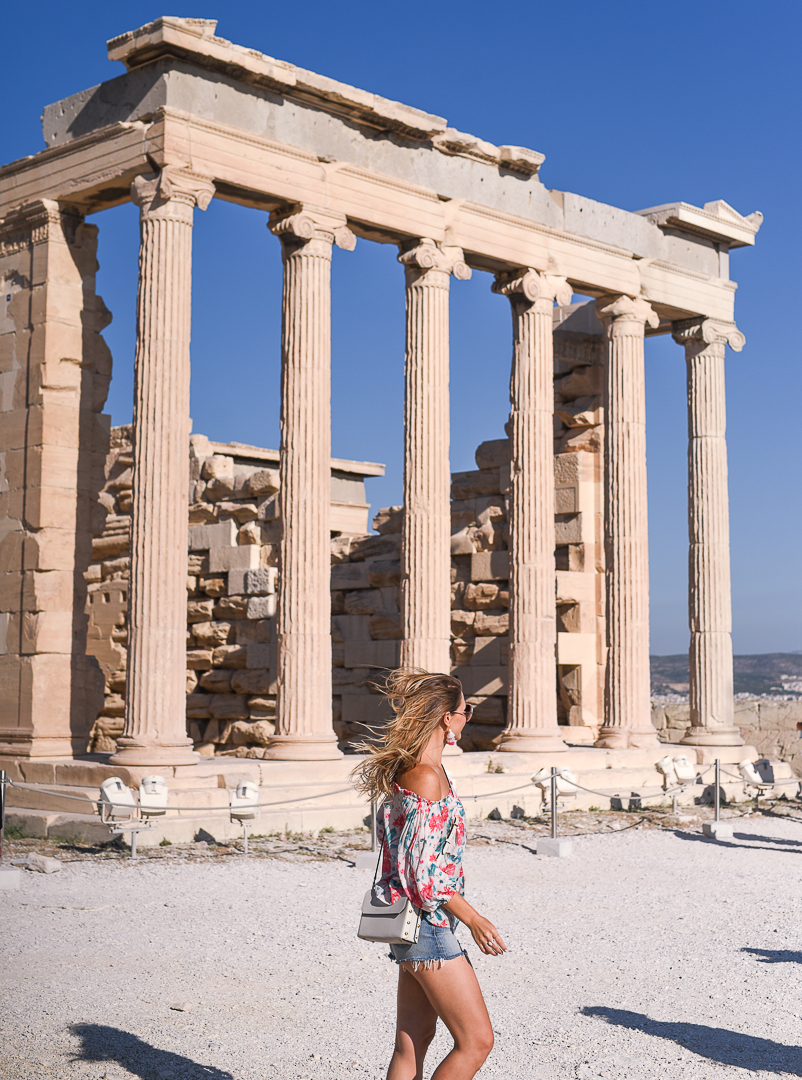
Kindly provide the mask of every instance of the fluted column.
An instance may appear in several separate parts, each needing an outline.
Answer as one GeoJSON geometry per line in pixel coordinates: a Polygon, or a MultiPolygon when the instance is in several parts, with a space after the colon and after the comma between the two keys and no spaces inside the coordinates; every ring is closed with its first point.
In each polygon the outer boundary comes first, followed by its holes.
{"type": "Polygon", "coordinates": [[[510,392],[511,407],[510,590],[509,689],[507,725],[497,749],[505,751],[553,751],[565,749],[557,719],[556,594],[553,433],[553,310],[555,298],[562,304],[570,303],[572,289],[564,279],[542,275],[531,269],[498,275],[492,290],[510,298],[513,322],[513,353],[510,392]]]}
{"type": "Polygon", "coordinates": [[[731,602],[725,394],[725,345],[740,352],[746,340],[734,325],[699,319],[674,324],[674,339],[685,346],[687,369],[688,419],[689,558],[690,694],[690,727],[681,741],[689,745],[740,746],[744,742],[734,722],[733,665],[731,634],[731,602]]]}
{"type": "Polygon", "coordinates": [[[277,621],[278,663],[276,732],[267,749],[267,757],[289,760],[320,760],[340,757],[332,722],[332,670],[330,578],[331,568],[330,537],[331,461],[330,288],[332,244],[352,250],[356,241],[342,217],[306,208],[292,213],[271,215],[270,228],[282,241],[283,269],[280,483],[279,500],[281,531],[277,621]]]}
{"type": "Polygon", "coordinates": [[[184,765],[199,760],[186,733],[186,600],[190,411],[191,252],[193,212],[196,205],[205,210],[215,191],[210,181],[176,166],[166,166],[158,176],[137,176],[131,187],[132,200],[140,207],[141,238],[137,311],[137,339],[135,363],[134,455],[127,690],[124,732],[110,761],[128,765],[184,765]]]}
{"type": "Polygon", "coordinates": [[[449,355],[449,291],[451,274],[464,281],[472,275],[458,248],[442,247],[425,238],[398,256],[405,269],[406,289],[405,422],[404,515],[403,521],[401,597],[403,638],[401,646],[401,666],[418,667],[433,672],[450,672],[450,627],[451,589],[450,574],[449,355]]]}
{"type": "Polygon", "coordinates": [[[644,300],[621,296],[597,300],[596,309],[603,326],[606,344],[604,400],[605,430],[605,533],[607,654],[604,721],[596,745],[611,748],[657,746],[657,737],[651,719],[649,636],[649,595],[644,346],[645,324],[656,327],[660,319],[644,300]]]}

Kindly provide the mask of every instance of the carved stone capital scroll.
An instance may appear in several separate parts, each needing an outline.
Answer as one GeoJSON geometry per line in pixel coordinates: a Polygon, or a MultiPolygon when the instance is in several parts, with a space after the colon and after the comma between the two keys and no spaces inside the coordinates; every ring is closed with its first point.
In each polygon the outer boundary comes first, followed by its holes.
{"type": "Polygon", "coordinates": [[[685,344],[691,341],[695,340],[704,345],[721,344],[727,344],[736,352],[740,352],[744,347],[746,340],[744,334],[736,327],[735,323],[724,322],[705,318],[694,318],[673,323],[672,335],[678,344],[685,344]]]}
{"type": "Polygon", "coordinates": [[[647,301],[640,297],[633,298],[626,295],[602,297],[596,301],[596,313],[603,325],[609,323],[617,324],[622,328],[628,323],[639,323],[644,327],[648,325],[655,330],[659,325],[659,317],[647,301]]]}
{"type": "Polygon", "coordinates": [[[353,251],[356,245],[357,236],[347,227],[347,220],[345,216],[334,212],[305,205],[300,205],[288,210],[274,211],[270,216],[268,227],[281,241],[284,248],[293,250],[299,246],[315,241],[330,246],[335,245],[344,250],[353,251]]]}
{"type": "Polygon", "coordinates": [[[495,293],[506,296],[512,299],[518,295],[530,303],[541,301],[551,306],[555,301],[561,305],[570,304],[573,292],[565,277],[540,273],[532,268],[508,271],[497,274],[491,289],[495,293]]]}
{"type": "Polygon", "coordinates": [[[196,206],[202,210],[206,210],[215,192],[215,186],[208,178],[194,172],[188,168],[177,165],[167,165],[159,173],[136,176],[131,185],[131,199],[139,207],[143,216],[174,217],[191,219],[192,212],[196,206]]]}
{"type": "Polygon", "coordinates": [[[448,277],[452,275],[459,280],[469,280],[472,272],[465,262],[462,249],[455,246],[436,244],[431,238],[423,238],[418,241],[413,241],[410,246],[403,247],[397,258],[415,278],[421,274],[444,274],[443,284],[447,283],[448,277]]]}

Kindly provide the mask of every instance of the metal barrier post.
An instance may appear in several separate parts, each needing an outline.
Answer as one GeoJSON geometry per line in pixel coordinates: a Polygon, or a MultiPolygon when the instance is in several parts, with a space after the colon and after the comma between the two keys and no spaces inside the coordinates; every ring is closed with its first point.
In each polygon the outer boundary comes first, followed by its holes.
{"type": "Polygon", "coordinates": [[[720,820],[720,792],[721,764],[720,759],[716,757],[714,778],[715,792],[714,800],[715,814],[714,821],[703,823],[703,835],[716,839],[733,838],[733,828],[731,824],[720,820]]]}
{"type": "Polygon", "coordinates": [[[557,767],[552,767],[550,777],[551,819],[550,837],[538,839],[536,845],[537,854],[555,857],[566,857],[572,855],[572,841],[568,838],[557,838],[557,800],[558,794],[557,785],[558,771],[557,767]]]}
{"type": "Polygon", "coordinates": [[[376,801],[372,799],[371,804],[371,852],[375,853],[378,851],[377,828],[377,814],[376,801]]]}
{"type": "Polygon", "coordinates": [[[4,862],[4,838],[5,816],[5,803],[6,787],[9,782],[5,770],[0,770],[0,890],[20,889],[21,871],[17,868],[11,866],[4,862]]]}
{"type": "Polygon", "coordinates": [[[551,793],[551,838],[556,841],[557,835],[557,773],[556,768],[552,768],[550,781],[551,793]]]}

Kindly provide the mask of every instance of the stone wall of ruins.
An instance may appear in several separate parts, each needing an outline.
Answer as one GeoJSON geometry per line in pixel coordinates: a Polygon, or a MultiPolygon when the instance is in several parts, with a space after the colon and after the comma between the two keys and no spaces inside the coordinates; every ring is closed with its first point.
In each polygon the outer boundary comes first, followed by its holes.
{"type": "MultiPolygon", "coordinates": [[[[200,752],[260,756],[274,728],[276,705],[276,649],[274,631],[279,534],[277,453],[242,447],[237,455],[197,434],[190,444],[189,576],[187,583],[187,717],[189,733],[200,752]]],[[[604,593],[601,524],[602,421],[600,400],[601,352],[598,336],[564,331],[555,333],[555,514],[557,545],[558,664],[555,689],[560,723],[571,727],[568,742],[593,742],[602,718],[604,593]]],[[[465,750],[492,749],[505,724],[508,689],[510,446],[507,438],[483,443],[476,452],[477,470],[453,474],[451,493],[452,664],[477,712],[461,743],[465,750]]],[[[358,739],[387,712],[368,683],[399,663],[402,508],[381,509],[372,520],[377,534],[367,533],[367,508],[347,476],[332,479],[331,601],[333,723],[341,746],[358,739]]],[[[123,725],[127,641],[126,614],[128,583],[132,469],[131,430],[125,427],[113,429],[101,501],[107,512],[104,531],[93,540],[93,561],[88,573],[89,651],[104,671],[106,694],[91,740],[92,750],[112,750],[123,725]]]]}

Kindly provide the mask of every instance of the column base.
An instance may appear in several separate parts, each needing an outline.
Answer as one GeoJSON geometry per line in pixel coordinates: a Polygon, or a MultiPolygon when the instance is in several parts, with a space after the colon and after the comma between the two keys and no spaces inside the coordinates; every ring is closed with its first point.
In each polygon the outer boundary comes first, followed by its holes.
{"type": "Polygon", "coordinates": [[[568,748],[559,731],[552,728],[539,729],[535,728],[523,728],[506,731],[500,736],[495,748],[502,752],[525,753],[550,753],[566,751],[568,748]]]}
{"type": "Polygon", "coordinates": [[[742,746],[746,744],[741,736],[737,727],[709,729],[702,727],[691,726],[680,741],[680,745],[717,746],[742,746]]]}
{"type": "Polygon", "coordinates": [[[298,761],[311,760],[328,760],[341,759],[343,755],[338,746],[336,740],[333,736],[329,738],[318,736],[276,735],[270,738],[264,757],[269,759],[298,761]]]}
{"type": "Polygon", "coordinates": [[[599,736],[593,745],[598,748],[617,749],[627,749],[631,748],[644,749],[657,749],[661,745],[655,729],[649,731],[631,730],[627,728],[602,726],[599,732],[599,736]]]}
{"type": "Polygon", "coordinates": [[[117,740],[117,749],[108,760],[111,765],[142,766],[169,766],[196,765],[202,757],[193,750],[193,742],[188,739],[179,744],[159,744],[140,742],[133,738],[124,736],[117,740]]]}

